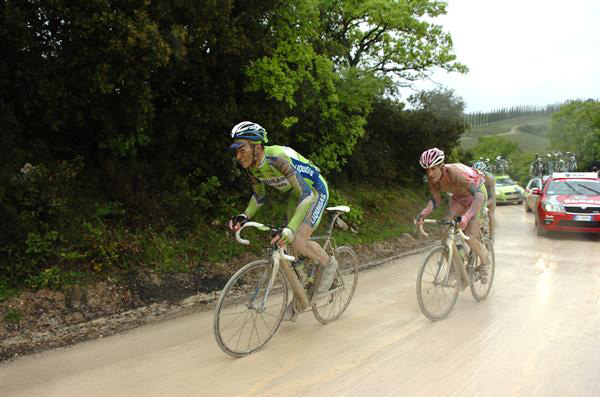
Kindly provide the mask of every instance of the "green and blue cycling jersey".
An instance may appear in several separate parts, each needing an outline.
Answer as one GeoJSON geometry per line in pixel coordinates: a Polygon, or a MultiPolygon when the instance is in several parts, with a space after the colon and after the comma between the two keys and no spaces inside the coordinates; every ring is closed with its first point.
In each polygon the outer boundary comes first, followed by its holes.
{"type": "Polygon", "coordinates": [[[291,194],[288,200],[288,226],[295,234],[300,224],[307,223],[314,230],[318,227],[328,200],[328,186],[319,169],[314,164],[291,148],[282,146],[264,146],[265,155],[258,167],[249,168],[248,171],[254,192],[244,213],[251,219],[264,203],[267,185],[283,192],[287,192],[291,194]]]}

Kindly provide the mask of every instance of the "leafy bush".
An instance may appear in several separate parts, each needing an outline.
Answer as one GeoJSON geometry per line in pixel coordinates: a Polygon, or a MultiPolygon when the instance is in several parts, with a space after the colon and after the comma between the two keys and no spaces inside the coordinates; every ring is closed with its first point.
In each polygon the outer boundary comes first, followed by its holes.
{"type": "Polygon", "coordinates": [[[19,323],[20,322],[22,318],[22,314],[18,309],[12,308],[8,308],[5,313],[4,316],[4,321],[8,324],[14,325],[19,323]]]}
{"type": "Polygon", "coordinates": [[[31,277],[27,281],[27,286],[34,289],[41,289],[46,288],[54,290],[59,290],[62,286],[77,284],[86,279],[87,275],[83,272],[77,271],[65,271],[55,266],[53,266],[42,271],[36,275],[31,277]]]}

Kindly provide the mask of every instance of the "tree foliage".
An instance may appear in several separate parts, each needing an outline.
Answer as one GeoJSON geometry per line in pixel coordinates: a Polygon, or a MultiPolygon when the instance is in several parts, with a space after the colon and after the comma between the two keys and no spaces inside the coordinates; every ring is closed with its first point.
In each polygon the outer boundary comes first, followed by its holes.
{"type": "Polygon", "coordinates": [[[586,164],[590,164],[600,159],[600,102],[593,100],[586,101],[574,101],[564,106],[557,112],[553,114],[550,135],[551,146],[563,152],[570,151],[576,153],[580,168],[586,164]]]}
{"type": "Polygon", "coordinates": [[[351,159],[347,173],[356,180],[367,180],[372,183],[383,184],[412,183],[419,179],[423,172],[418,163],[419,157],[424,150],[436,146],[449,154],[458,143],[458,139],[466,129],[463,119],[464,102],[450,90],[434,90],[416,95],[410,99],[414,108],[407,110],[403,103],[387,98],[382,98],[376,102],[369,116],[365,137],[361,139],[351,159]]]}
{"type": "Polygon", "coordinates": [[[425,79],[435,66],[449,71],[467,72],[466,66],[456,62],[450,34],[443,31],[442,27],[431,22],[436,17],[446,13],[446,1],[417,0],[413,1],[404,0],[396,1],[366,0],[322,0],[320,6],[320,14],[325,34],[320,46],[332,56],[334,61],[340,67],[360,68],[380,76],[394,77],[397,84],[406,86],[417,80],[425,79]]]}
{"type": "MultiPolygon", "coordinates": [[[[239,196],[241,180],[228,149],[230,128],[241,120],[253,120],[267,128],[271,143],[291,146],[320,166],[324,174],[351,175],[355,164],[347,164],[359,146],[363,152],[370,142],[379,142],[364,153],[368,169],[386,153],[381,141],[394,146],[395,166],[404,167],[424,146],[439,145],[449,148],[457,142],[463,125],[453,115],[461,109],[452,105],[442,112],[436,109],[435,96],[418,99],[423,108],[409,111],[383,95],[396,84],[407,84],[428,74],[435,67],[461,72],[467,69],[455,61],[450,36],[430,21],[445,12],[445,2],[429,0],[180,0],[173,2],[138,0],[89,0],[81,2],[62,0],[3,1],[0,10],[0,143],[4,148],[0,161],[0,223],[15,227],[0,234],[0,261],[9,264],[1,272],[28,275],[27,252],[45,251],[35,266],[51,267],[65,258],[86,258],[101,267],[117,264],[129,245],[114,245],[111,224],[135,231],[149,226],[182,229],[230,211],[239,196]],[[33,175],[21,171],[26,163],[36,171],[33,175]],[[82,246],[96,253],[81,254],[82,246]]],[[[388,169],[390,181],[404,174],[404,169],[388,169]]]]}

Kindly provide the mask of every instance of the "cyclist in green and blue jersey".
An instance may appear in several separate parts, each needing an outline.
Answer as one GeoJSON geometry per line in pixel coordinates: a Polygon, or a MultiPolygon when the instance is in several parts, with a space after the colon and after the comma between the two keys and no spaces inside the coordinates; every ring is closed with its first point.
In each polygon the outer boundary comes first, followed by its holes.
{"type": "Polygon", "coordinates": [[[274,239],[271,243],[277,243],[281,246],[290,243],[295,250],[320,263],[324,269],[318,289],[318,293],[324,293],[331,287],[337,268],[336,259],[328,255],[319,244],[310,240],[310,236],[319,225],[329,197],[328,186],[318,167],[291,148],[282,146],[264,146],[268,142],[266,130],[256,123],[245,120],[232,128],[231,137],[235,142],[229,147],[235,150],[236,159],[239,165],[247,171],[252,184],[253,194],[245,211],[230,220],[229,226],[232,231],[238,230],[245,222],[253,217],[264,203],[266,186],[270,186],[282,192],[288,193],[288,223],[274,239]]]}

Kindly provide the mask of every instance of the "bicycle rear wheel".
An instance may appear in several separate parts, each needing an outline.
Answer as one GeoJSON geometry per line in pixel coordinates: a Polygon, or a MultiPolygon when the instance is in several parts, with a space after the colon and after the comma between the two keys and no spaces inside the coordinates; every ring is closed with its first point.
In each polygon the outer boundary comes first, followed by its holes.
{"type": "Polygon", "coordinates": [[[331,288],[336,291],[318,300],[312,306],[313,313],[316,319],[324,324],[339,318],[346,309],[354,294],[358,279],[359,263],[357,255],[350,247],[342,246],[335,249],[335,256],[338,262],[338,269],[336,277],[331,288]]]}
{"type": "Polygon", "coordinates": [[[432,321],[436,321],[444,319],[450,312],[454,306],[457,300],[459,292],[459,279],[460,275],[450,271],[453,265],[449,263],[447,249],[442,245],[431,250],[425,259],[419,270],[417,278],[417,298],[420,309],[425,316],[432,321]]]}
{"type": "Polygon", "coordinates": [[[495,255],[493,246],[490,240],[486,238],[482,240],[482,242],[491,254],[491,262],[489,266],[486,285],[481,283],[481,277],[478,270],[478,267],[481,263],[480,259],[474,252],[469,262],[468,269],[470,277],[470,288],[474,299],[478,302],[486,298],[489,294],[494,279],[495,271],[495,255]]]}
{"type": "Polygon", "coordinates": [[[224,352],[234,357],[241,357],[249,354],[257,350],[267,343],[277,330],[282,320],[288,298],[288,287],[280,268],[271,289],[266,298],[266,290],[272,273],[273,265],[272,261],[264,260],[257,260],[246,265],[236,272],[228,282],[221,293],[214,312],[213,330],[218,344],[224,352]]]}

